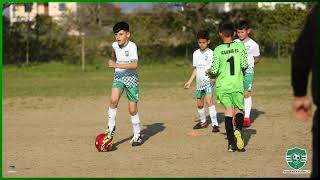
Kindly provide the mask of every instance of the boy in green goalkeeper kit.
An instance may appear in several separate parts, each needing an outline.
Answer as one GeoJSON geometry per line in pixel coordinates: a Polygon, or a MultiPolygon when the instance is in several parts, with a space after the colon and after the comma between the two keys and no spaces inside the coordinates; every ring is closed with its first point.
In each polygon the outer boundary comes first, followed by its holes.
{"type": "Polygon", "coordinates": [[[235,34],[235,29],[233,23],[224,23],[219,26],[219,36],[224,43],[215,48],[214,53],[211,69],[209,69],[207,73],[212,77],[216,77],[216,91],[217,101],[223,105],[225,109],[224,116],[225,114],[225,125],[227,134],[228,144],[228,151],[233,152],[237,150],[244,151],[244,144],[241,133],[242,128],[244,120],[243,110],[244,106],[244,92],[243,75],[245,70],[248,66],[247,55],[246,48],[242,42],[234,42],[233,37],[235,34]],[[234,114],[236,119],[236,128],[234,131],[233,128],[232,120],[234,114]]]}

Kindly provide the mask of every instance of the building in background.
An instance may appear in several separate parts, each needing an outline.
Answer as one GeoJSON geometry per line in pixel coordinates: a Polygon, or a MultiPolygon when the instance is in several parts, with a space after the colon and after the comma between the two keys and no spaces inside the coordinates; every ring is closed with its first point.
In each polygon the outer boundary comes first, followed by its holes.
{"type": "Polygon", "coordinates": [[[7,16],[9,17],[11,23],[18,22],[24,22],[29,21],[27,20],[33,21],[37,14],[38,15],[46,15],[50,16],[55,20],[60,20],[60,19],[64,13],[71,12],[75,12],[77,9],[77,3],[75,2],[67,2],[69,3],[63,2],[36,2],[34,3],[15,3],[8,7],[8,11],[6,15],[7,16]],[[30,15],[29,13],[27,4],[31,5],[30,11],[30,15]]]}
{"type": "MultiPolygon", "coordinates": [[[[79,3],[75,2],[37,2],[28,4],[32,4],[30,15],[30,21],[34,21],[33,20],[37,14],[43,15],[47,15],[51,16],[54,20],[58,21],[61,19],[62,15],[68,12],[74,12],[78,10],[79,3]]],[[[253,7],[257,7],[263,9],[268,9],[273,10],[277,8],[277,7],[288,6],[295,9],[300,9],[305,10],[307,7],[306,3],[296,2],[238,2],[234,3],[230,2],[220,2],[216,3],[210,3],[209,8],[216,9],[220,12],[224,12],[226,13],[234,9],[248,8],[253,7]]],[[[3,14],[10,18],[10,23],[28,21],[28,12],[25,3],[12,3],[9,7],[4,10],[7,11],[3,14]]],[[[150,11],[154,10],[153,6],[158,3],[125,3],[115,2],[111,3],[114,8],[124,13],[128,13],[138,11],[150,11]]],[[[182,3],[162,3],[166,6],[171,7],[177,7],[173,10],[184,11],[182,3]]],[[[103,2],[95,2],[97,3],[103,5],[103,2]]],[[[162,4],[161,2],[157,4],[162,4]]]]}
{"type": "Polygon", "coordinates": [[[226,2],[222,3],[214,3],[214,4],[219,12],[224,12],[226,13],[234,9],[253,8],[267,9],[271,10],[275,10],[276,8],[280,8],[286,6],[288,6],[293,9],[297,9],[306,10],[307,6],[305,3],[293,2],[239,2],[233,3],[229,2],[226,2]]]}
{"type": "Polygon", "coordinates": [[[296,9],[306,10],[307,6],[305,3],[297,2],[258,2],[258,7],[263,9],[267,9],[274,10],[278,7],[286,6],[290,6],[291,8],[296,9]]]}

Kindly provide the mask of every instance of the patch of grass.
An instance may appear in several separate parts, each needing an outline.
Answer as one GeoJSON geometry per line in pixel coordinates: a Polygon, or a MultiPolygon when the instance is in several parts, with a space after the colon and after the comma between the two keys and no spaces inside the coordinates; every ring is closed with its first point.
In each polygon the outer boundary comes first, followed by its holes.
{"type": "MultiPolygon", "coordinates": [[[[44,64],[33,65],[26,67],[19,67],[11,65],[3,66],[2,76],[3,78],[3,97],[28,97],[33,96],[54,97],[58,96],[65,97],[97,96],[106,95],[110,93],[113,76],[113,69],[107,68],[105,63],[102,59],[99,64],[91,65],[86,65],[86,71],[82,71],[80,66],[75,65],[71,65],[55,62],[44,64]]],[[[182,88],[183,84],[191,75],[193,68],[190,61],[179,59],[174,59],[165,64],[157,64],[157,63],[145,65],[142,62],[139,66],[140,87],[142,91],[147,91],[155,89],[182,88]]],[[[255,82],[254,87],[259,85],[259,89],[263,89],[271,91],[281,88],[285,88],[289,91],[289,78],[290,66],[289,61],[282,61],[282,63],[274,62],[269,59],[265,59],[255,67],[255,82]]]]}

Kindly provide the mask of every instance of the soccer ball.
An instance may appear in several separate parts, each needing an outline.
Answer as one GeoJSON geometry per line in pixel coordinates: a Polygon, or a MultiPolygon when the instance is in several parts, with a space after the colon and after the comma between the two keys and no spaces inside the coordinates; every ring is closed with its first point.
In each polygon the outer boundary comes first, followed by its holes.
{"type": "Polygon", "coordinates": [[[112,137],[108,136],[104,133],[100,133],[102,134],[97,135],[96,139],[95,144],[96,147],[99,152],[103,152],[110,151],[112,148],[112,137]]]}
{"type": "Polygon", "coordinates": [[[300,155],[298,154],[294,154],[293,157],[294,162],[295,161],[299,161],[300,159],[300,155]]]}

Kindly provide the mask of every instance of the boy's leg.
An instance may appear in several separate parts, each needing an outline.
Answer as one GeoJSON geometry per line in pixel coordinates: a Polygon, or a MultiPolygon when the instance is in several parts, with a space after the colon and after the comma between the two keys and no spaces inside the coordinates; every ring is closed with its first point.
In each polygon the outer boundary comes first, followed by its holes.
{"type": "Polygon", "coordinates": [[[138,138],[140,135],[140,121],[138,112],[137,103],[138,102],[134,102],[130,101],[128,103],[129,112],[131,116],[131,120],[133,128],[133,132],[134,138],[138,138]]]}
{"type": "Polygon", "coordinates": [[[252,101],[251,92],[247,91],[243,94],[245,95],[244,98],[245,111],[245,115],[244,118],[245,116],[244,125],[245,127],[249,127],[251,124],[250,116],[252,105],[252,101]]]}
{"type": "Polygon", "coordinates": [[[244,77],[244,90],[245,88],[244,97],[244,106],[245,114],[244,125],[245,127],[249,127],[251,123],[250,120],[250,116],[252,105],[252,100],[251,93],[253,82],[254,77],[254,73],[246,73],[244,77]]]}
{"type": "Polygon", "coordinates": [[[244,119],[243,112],[240,110],[236,108],[236,128],[234,132],[234,135],[236,140],[236,144],[239,151],[245,151],[244,146],[244,142],[242,136],[242,128],[244,119]]]}
{"type": "Polygon", "coordinates": [[[142,140],[140,132],[141,132],[140,124],[140,120],[138,112],[138,105],[139,91],[138,87],[133,87],[131,88],[125,88],[128,100],[128,109],[131,116],[131,120],[133,128],[133,137],[131,141],[130,141],[132,144],[132,146],[138,146],[142,144],[142,140]]]}
{"type": "Polygon", "coordinates": [[[243,126],[244,126],[244,118],[243,111],[238,109],[239,108],[235,108],[235,113],[236,123],[236,127],[235,125],[236,129],[237,129],[241,131],[243,126]]]}
{"type": "Polygon", "coordinates": [[[225,116],[225,125],[228,142],[228,151],[230,151],[231,152],[236,150],[234,138],[234,134],[232,121],[234,112],[232,98],[230,93],[218,94],[217,92],[217,98],[218,102],[222,104],[225,108],[224,114],[225,116]]]}
{"type": "Polygon", "coordinates": [[[108,111],[108,129],[107,131],[111,133],[114,131],[115,124],[115,120],[116,116],[118,103],[123,91],[123,89],[121,89],[121,85],[119,82],[118,86],[113,86],[117,83],[113,83],[111,95],[111,99],[110,104],[108,111]]]}
{"type": "Polygon", "coordinates": [[[197,104],[197,111],[199,116],[200,122],[197,123],[193,128],[193,129],[197,129],[206,128],[208,124],[207,125],[205,112],[204,105],[204,101],[205,91],[201,90],[197,90],[196,92],[197,104]]]}
{"type": "Polygon", "coordinates": [[[232,122],[233,116],[234,111],[232,107],[225,107],[225,113],[224,111],[225,117],[225,125],[226,131],[228,142],[228,151],[232,152],[236,150],[234,138],[234,131],[232,122]]]}
{"type": "Polygon", "coordinates": [[[203,123],[207,122],[206,121],[205,113],[204,104],[204,99],[202,96],[201,98],[197,98],[197,110],[199,117],[200,121],[203,123]]]}
{"type": "Polygon", "coordinates": [[[209,114],[211,119],[212,125],[212,131],[213,133],[220,132],[219,127],[219,125],[217,119],[217,114],[215,106],[213,100],[214,102],[213,97],[213,87],[209,87],[208,89],[207,87],[206,94],[206,102],[208,106],[209,114]]]}
{"type": "Polygon", "coordinates": [[[214,103],[213,104],[213,99],[212,94],[207,94],[206,97],[206,102],[208,106],[209,114],[212,122],[212,126],[218,126],[217,115],[216,109],[214,103]]]}
{"type": "Polygon", "coordinates": [[[243,140],[241,131],[244,124],[243,121],[244,123],[243,106],[244,108],[243,98],[243,94],[238,92],[239,93],[233,93],[232,98],[233,98],[233,102],[235,106],[235,112],[236,124],[236,128],[234,132],[234,135],[236,140],[236,144],[239,151],[245,151],[244,146],[244,142],[243,140]]]}

